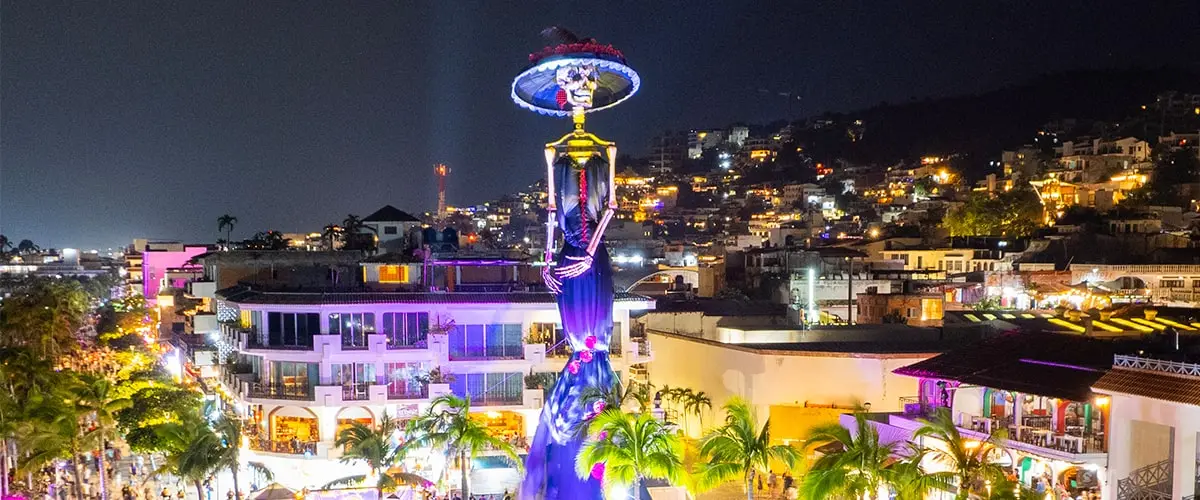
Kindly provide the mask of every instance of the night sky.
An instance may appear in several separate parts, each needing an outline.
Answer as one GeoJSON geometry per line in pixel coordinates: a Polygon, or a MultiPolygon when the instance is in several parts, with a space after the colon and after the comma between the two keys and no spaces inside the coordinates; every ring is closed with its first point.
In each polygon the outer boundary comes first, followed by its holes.
{"type": "Polygon", "coordinates": [[[127,244],[132,237],[214,241],[217,216],[227,212],[240,218],[233,237],[244,238],[259,230],[314,231],[351,213],[364,216],[386,203],[416,213],[432,209],[436,198],[432,164],[445,161],[453,169],[448,196],[451,204],[475,204],[524,187],[540,177],[541,145],[569,129],[569,123],[520,110],[508,98],[510,80],[525,66],[527,54],[545,45],[537,32],[555,23],[621,48],[643,79],[642,92],[622,106],[592,116],[589,128],[638,155],[658,130],[725,126],[734,121],[765,122],[786,117],[782,91],[803,96],[791,111],[797,116],[923,97],[971,93],[1026,80],[1041,73],[1071,69],[1192,64],[1200,59],[1200,2],[1115,2],[900,2],[896,1],[718,2],[541,2],[163,1],[4,0],[0,8],[0,232],[15,240],[30,238],[43,246],[107,247],[127,244]]]}

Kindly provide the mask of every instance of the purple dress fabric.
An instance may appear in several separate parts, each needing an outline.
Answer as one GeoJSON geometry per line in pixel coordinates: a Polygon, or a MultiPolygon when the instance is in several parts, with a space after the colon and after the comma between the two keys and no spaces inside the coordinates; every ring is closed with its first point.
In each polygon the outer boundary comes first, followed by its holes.
{"type": "MultiPolygon", "coordinates": [[[[573,351],[567,365],[579,360],[579,370],[574,374],[564,367],[542,410],[540,422],[526,462],[526,474],[520,494],[521,499],[603,499],[600,481],[594,478],[579,479],[575,471],[575,458],[586,436],[582,429],[588,409],[582,400],[587,387],[608,388],[616,381],[608,358],[608,345],[612,331],[613,283],[611,266],[606,248],[601,242],[594,255],[592,268],[580,276],[564,280],[558,303],[564,331],[573,351]],[[587,349],[586,338],[591,335],[597,336],[591,362],[582,362],[579,354],[587,349]]],[[[593,237],[608,198],[608,164],[598,156],[585,163],[583,170],[565,156],[555,166],[556,192],[559,210],[557,224],[564,236],[564,245],[559,255],[558,266],[565,266],[575,262],[566,258],[585,256],[589,238],[593,237]],[[581,184],[585,184],[586,198],[581,204],[581,184]]]]}

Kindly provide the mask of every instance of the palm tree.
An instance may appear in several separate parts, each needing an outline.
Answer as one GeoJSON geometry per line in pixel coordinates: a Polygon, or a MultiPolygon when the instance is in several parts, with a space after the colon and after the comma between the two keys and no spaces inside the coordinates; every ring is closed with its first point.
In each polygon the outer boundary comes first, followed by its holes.
{"type": "Polygon", "coordinates": [[[25,254],[39,251],[42,249],[31,240],[27,239],[22,239],[17,245],[17,251],[21,254],[25,254]]]}
{"type": "Polygon", "coordinates": [[[237,217],[227,214],[218,217],[218,231],[226,231],[226,241],[229,242],[231,237],[231,233],[235,225],[238,221],[237,217]]]}
{"type": "Polygon", "coordinates": [[[105,444],[116,437],[116,413],[120,410],[130,407],[131,400],[117,397],[115,386],[105,378],[86,374],[80,376],[77,384],[71,391],[77,413],[82,417],[91,421],[92,429],[82,433],[82,443],[93,445],[97,451],[100,473],[100,496],[102,500],[107,498],[105,466],[105,444]]]}
{"type": "MultiPolygon", "coordinates": [[[[217,470],[230,470],[233,479],[235,498],[241,498],[240,487],[238,473],[241,467],[241,459],[240,455],[243,432],[243,421],[236,416],[228,413],[223,413],[214,424],[214,428],[219,439],[220,449],[217,470]]],[[[269,481],[273,481],[273,473],[259,463],[251,462],[246,466],[269,481]]]]}
{"type": "Polygon", "coordinates": [[[635,402],[638,406],[638,414],[648,411],[650,399],[649,395],[651,385],[632,381],[628,384],[623,386],[620,381],[614,377],[614,381],[607,389],[592,386],[584,389],[581,397],[585,405],[593,405],[598,401],[604,401],[604,408],[622,408],[630,402],[635,402]]]}
{"type": "Polygon", "coordinates": [[[957,499],[964,500],[969,497],[972,485],[984,484],[988,481],[998,485],[1006,482],[1006,476],[1002,467],[990,461],[994,453],[1002,449],[1001,440],[1005,438],[1006,430],[998,429],[981,442],[965,438],[960,433],[947,409],[941,408],[928,419],[921,420],[922,425],[914,434],[914,439],[928,437],[940,441],[943,445],[929,448],[925,451],[931,458],[944,464],[948,470],[946,479],[953,479],[958,485],[957,499]]]}
{"type": "MultiPolygon", "coordinates": [[[[394,440],[401,427],[396,420],[389,417],[385,411],[378,426],[374,427],[358,422],[352,422],[351,426],[341,431],[334,445],[346,448],[340,461],[347,463],[361,460],[365,462],[376,479],[375,486],[378,498],[382,499],[385,490],[393,490],[401,484],[411,484],[422,485],[429,482],[423,478],[414,474],[392,472],[389,470],[402,462],[410,448],[397,444],[394,440]]],[[[356,475],[339,479],[327,484],[326,488],[342,485],[356,485],[366,480],[368,475],[356,475]]]]}
{"type": "Polygon", "coordinates": [[[343,248],[350,250],[372,250],[375,244],[375,239],[372,237],[368,238],[369,234],[363,233],[364,230],[374,232],[375,228],[367,225],[356,215],[349,213],[342,223],[344,245],[343,248]]]}
{"type": "Polygon", "coordinates": [[[322,237],[326,242],[327,248],[330,250],[335,250],[335,243],[337,239],[339,239],[343,231],[343,228],[330,222],[329,224],[325,225],[322,232],[322,237]]]}
{"type": "Polygon", "coordinates": [[[863,412],[856,412],[854,432],[839,424],[829,424],[813,428],[805,442],[806,448],[833,444],[839,448],[825,454],[814,462],[800,484],[800,498],[813,500],[829,498],[859,498],[866,499],[887,498],[881,490],[901,484],[900,477],[903,470],[898,465],[904,463],[900,458],[901,444],[882,442],[876,428],[867,421],[863,412]]]}
{"type": "Polygon", "coordinates": [[[414,448],[426,447],[444,450],[448,456],[457,457],[460,463],[461,477],[461,497],[470,498],[469,477],[470,461],[480,452],[490,448],[503,452],[519,469],[523,468],[516,451],[512,445],[490,434],[484,425],[470,417],[470,399],[457,397],[452,395],[444,395],[433,399],[425,413],[410,421],[407,431],[411,437],[406,446],[414,448]]]}
{"type": "Polygon", "coordinates": [[[711,411],[712,407],[711,400],[704,391],[693,392],[689,390],[684,397],[683,404],[685,429],[687,426],[687,415],[692,412],[698,417],[700,429],[703,429],[703,422],[702,417],[705,410],[711,411]]]}
{"type": "Polygon", "coordinates": [[[576,459],[576,472],[580,478],[588,478],[597,464],[604,464],[603,481],[606,487],[612,484],[630,485],[635,500],[641,500],[641,489],[642,481],[650,478],[665,479],[674,484],[682,483],[685,473],[685,468],[681,458],[683,454],[683,445],[679,436],[670,430],[669,426],[646,413],[636,414],[625,413],[618,408],[611,408],[602,412],[594,418],[588,428],[588,433],[594,437],[583,444],[576,459]]]}
{"type": "MultiPolygon", "coordinates": [[[[0,457],[4,457],[0,463],[7,463],[8,457],[17,457],[17,471],[30,473],[42,470],[45,466],[58,459],[72,457],[72,465],[77,465],[74,459],[77,444],[79,419],[74,407],[68,405],[66,390],[70,385],[70,372],[55,371],[50,361],[25,348],[0,348],[0,457]]],[[[0,494],[7,494],[10,482],[7,467],[0,467],[0,494]]],[[[76,496],[81,494],[76,483],[76,496]]]]}
{"type": "Polygon", "coordinates": [[[761,428],[757,428],[757,418],[753,409],[747,401],[735,397],[723,406],[726,416],[724,424],[713,431],[701,441],[700,454],[702,463],[698,475],[697,488],[703,491],[723,483],[737,479],[743,479],[747,499],[752,499],[754,478],[757,471],[769,469],[772,460],[782,461],[789,468],[794,467],[800,457],[799,450],[784,444],[772,445],[770,435],[770,419],[766,421],[761,428]]]}
{"type": "Polygon", "coordinates": [[[222,464],[223,447],[220,438],[208,425],[199,414],[185,416],[180,422],[166,423],[158,426],[155,431],[164,442],[166,450],[164,464],[155,474],[169,473],[192,483],[196,489],[199,498],[204,498],[203,483],[208,476],[219,470],[222,464]]]}

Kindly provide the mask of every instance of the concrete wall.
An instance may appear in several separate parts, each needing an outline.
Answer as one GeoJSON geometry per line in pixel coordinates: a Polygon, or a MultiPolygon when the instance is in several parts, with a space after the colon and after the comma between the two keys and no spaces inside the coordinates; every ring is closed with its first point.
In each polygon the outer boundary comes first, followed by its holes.
{"type": "Polygon", "coordinates": [[[863,402],[871,402],[873,411],[902,410],[898,398],[918,395],[918,379],[892,374],[895,369],[929,358],[933,354],[873,355],[846,353],[816,353],[775,351],[765,354],[712,342],[659,333],[647,332],[656,353],[655,359],[648,367],[650,381],[657,386],[685,387],[706,392],[712,400],[714,411],[704,416],[706,422],[721,416],[720,407],[735,396],[743,397],[756,407],[760,420],[765,420],[773,405],[833,404],[848,408],[863,402]]]}

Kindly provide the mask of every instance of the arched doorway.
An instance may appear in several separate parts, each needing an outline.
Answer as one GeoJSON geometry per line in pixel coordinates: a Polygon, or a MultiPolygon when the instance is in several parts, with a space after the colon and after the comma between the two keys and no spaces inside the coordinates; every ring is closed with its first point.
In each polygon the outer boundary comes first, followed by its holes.
{"type": "Polygon", "coordinates": [[[359,423],[369,427],[373,426],[374,416],[370,410],[364,407],[355,406],[357,407],[346,407],[341,409],[335,417],[337,425],[334,439],[341,435],[343,430],[349,428],[355,423],[359,423]]]}
{"type": "Polygon", "coordinates": [[[264,444],[268,451],[279,453],[298,454],[315,454],[316,444],[320,439],[319,428],[319,421],[315,413],[305,407],[286,406],[273,409],[269,416],[269,441],[264,444]]]}

